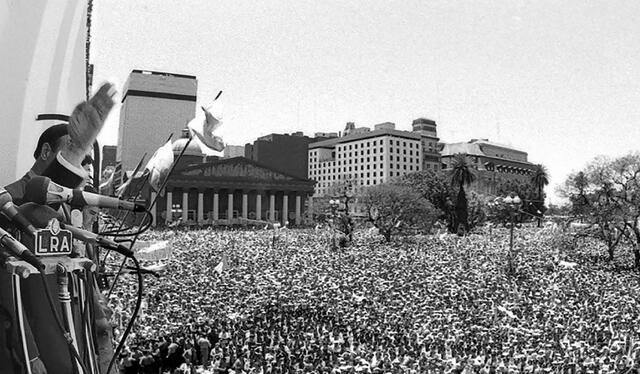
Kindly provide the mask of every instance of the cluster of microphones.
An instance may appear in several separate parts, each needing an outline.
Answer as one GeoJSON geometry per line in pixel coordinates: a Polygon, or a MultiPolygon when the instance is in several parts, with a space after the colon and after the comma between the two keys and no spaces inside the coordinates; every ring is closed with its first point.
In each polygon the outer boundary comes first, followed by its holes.
{"type": "Polygon", "coordinates": [[[132,257],[133,253],[130,249],[98,234],[64,223],[63,215],[53,207],[60,207],[60,204],[68,204],[73,208],[81,208],[88,206],[128,210],[135,212],[145,212],[145,207],[138,203],[123,200],[116,198],[83,191],[79,189],[72,189],[59,185],[46,176],[35,176],[29,180],[25,188],[24,203],[19,206],[15,205],[11,196],[6,190],[0,188],[0,211],[6,219],[0,219],[0,250],[7,250],[9,254],[27,262],[39,270],[44,269],[44,265],[30,250],[7,231],[10,227],[19,230],[21,235],[34,239],[39,229],[46,228],[52,219],[60,220],[60,228],[70,231],[75,239],[117,252],[127,257],[132,257]]]}

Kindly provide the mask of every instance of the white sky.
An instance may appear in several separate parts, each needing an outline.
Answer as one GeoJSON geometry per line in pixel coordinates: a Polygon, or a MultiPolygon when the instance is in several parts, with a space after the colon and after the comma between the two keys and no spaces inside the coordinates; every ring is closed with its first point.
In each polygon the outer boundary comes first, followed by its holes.
{"type": "MultiPolygon", "coordinates": [[[[549,194],[570,173],[598,154],[619,155],[638,148],[640,113],[640,1],[475,0],[471,1],[373,1],[293,0],[289,1],[191,0],[94,1],[91,60],[95,65],[94,84],[109,80],[121,88],[132,68],[197,75],[199,99],[204,103],[212,99],[219,90],[224,90],[225,124],[219,131],[228,144],[243,144],[267,133],[341,131],[349,120],[363,127],[386,121],[396,122],[397,128],[409,130],[412,119],[423,116],[436,120],[441,142],[456,142],[478,137],[509,144],[529,152],[529,161],[546,165],[552,174],[549,194]]],[[[99,139],[102,144],[116,144],[119,108],[115,109],[99,139]]]]}

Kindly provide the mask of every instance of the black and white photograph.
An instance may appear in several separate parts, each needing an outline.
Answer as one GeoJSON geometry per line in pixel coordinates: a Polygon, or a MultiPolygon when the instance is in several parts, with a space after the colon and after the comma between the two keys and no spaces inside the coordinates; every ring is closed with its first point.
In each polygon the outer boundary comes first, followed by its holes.
{"type": "Polygon", "coordinates": [[[579,374],[640,374],[640,2],[625,0],[404,0],[0,0],[0,363],[0,374],[579,374]]]}

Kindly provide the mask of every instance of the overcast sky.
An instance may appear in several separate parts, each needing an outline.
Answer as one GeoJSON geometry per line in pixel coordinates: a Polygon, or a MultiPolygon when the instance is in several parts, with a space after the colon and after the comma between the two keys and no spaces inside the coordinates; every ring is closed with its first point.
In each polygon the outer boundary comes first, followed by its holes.
{"type": "MultiPolygon", "coordinates": [[[[483,137],[528,151],[530,162],[546,164],[551,173],[551,192],[568,174],[599,154],[619,155],[640,148],[640,1],[529,1],[513,0],[433,1],[319,1],[160,0],[114,1],[94,1],[91,60],[95,65],[95,83],[110,79],[120,88],[133,68],[197,75],[199,102],[210,101],[220,89],[224,91],[225,123],[220,133],[228,144],[243,144],[268,133],[341,131],[348,120],[364,127],[391,120],[398,128],[409,130],[412,119],[424,116],[436,121],[441,142],[456,142],[483,137]]],[[[118,107],[100,137],[102,144],[117,143],[118,107]]]]}

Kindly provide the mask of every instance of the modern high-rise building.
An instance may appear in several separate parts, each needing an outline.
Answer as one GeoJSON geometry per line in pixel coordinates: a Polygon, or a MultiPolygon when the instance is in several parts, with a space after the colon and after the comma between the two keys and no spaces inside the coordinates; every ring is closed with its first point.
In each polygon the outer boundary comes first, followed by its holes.
{"type": "Polygon", "coordinates": [[[337,183],[349,182],[357,186],[370,186],[386,182],[395,177],[422,170],[424,157],[422,148],[423,136],[419,133],[396,130],[394,124],[390,122],[374,125],[374,130],[364,127],[357,128],[350,122],[345,129],[346,136],[339,137],[309,144],[308,157],[308,178],[316,181],[315,197],[320,197],[331,193],[331,187],[337,183]]]}
{"type": "Polygon", "coordinates": [[[179,138],[186,123],[196,115],[197,81],[195,76],[149,71],[133,70],[124,86],[118,136],[117,160],[122,162],[124,170],[131,170],[135,168],[142,156],[146,153],[146,159],[150,158],[158,148],[166,142],[170,134],[174,134],[174,139],[179,138]]]}
{"type": "Polygon", "coordinates": [[[454,156],[458,154],[464,154],[467,160],[476,172],[476,180],[471,184],[470,189],[483,194],[496,194],[500,183],[507,181],[529,182],[535,169],[535,164],[529,162],[527,153],[510,146],[492,142],[487,139],[473,139],[467,142],[445,144],[441,152],[442,168],[446,170],[451,168],[454,156]]]}

